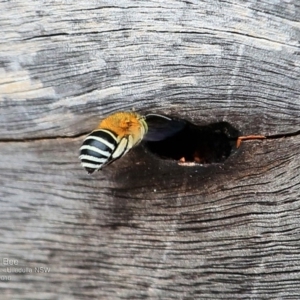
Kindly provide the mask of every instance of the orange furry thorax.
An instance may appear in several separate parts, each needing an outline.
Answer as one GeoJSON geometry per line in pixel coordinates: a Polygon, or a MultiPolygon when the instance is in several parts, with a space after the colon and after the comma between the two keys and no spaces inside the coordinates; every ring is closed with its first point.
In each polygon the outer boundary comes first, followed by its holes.
{"type": "Polygon", "coordinates": [[[138,114],[133,112],[119,112],[109,116],[102,121],[100,123],[97,128],[98,129],[106,129],[111,131],[115,133],[117,136],[122,137],[126,135],[138,135],[141,131],[141,126],[143,126],[141,122],[142,117],[138,114]]]}

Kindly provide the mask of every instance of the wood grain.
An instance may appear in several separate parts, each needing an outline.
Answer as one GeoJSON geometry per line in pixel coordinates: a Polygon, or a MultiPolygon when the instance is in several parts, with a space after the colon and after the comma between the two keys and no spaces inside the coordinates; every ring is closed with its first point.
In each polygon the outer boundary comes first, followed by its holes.
{"type": "Polygon", "coordinates": [[[1,210],[3,215],[1,229],[1,255],[19,260],[19,266],[32,267],[46,266],[52,270],[46,274],[35,273],[24,276],[13,274],[10,283],[0,282],[0,287],[8,294],[26,298],[36,294],[36,299],[48,299],[60,297],[115,299],[122,298],[177,298],[194,297],[215,299],[262,298],[267,294],[271,298],[292,298],[293,293],[299,293],[300,253],[298,245],[299,203],[299,137],[279,141],[246,143],[223,164],[206,167],[179,167],[176,162],[163,161],[147,154],[143,148],[137,148],[122,160],[92,177],[85,174],[78,165],[74,150],[78,149],[80,140],[41,141],[34,143],[7,143],[1,147],[1,172],[1,210]]]}
{"type": "Polygon", "coordinates": [[[141,113],[151,112],[175,115],[198,124],[227,121],[245,134],[274,134],[299,131],[300,101],[299,79],[300,71],[300,7],[298,1],[136,1],[33,1],[0,1],[2,34],[0,39],[0,208],[2,219],[0,226],[0,279],[1,299],[298,299],[300,292],[300,256],[299,243],[300,195],[299,136],[260,141],[246,142],[223,163],[205,166],[183,167],[172,161],[160,159],[141,146],[94,176],[88,176],[79,164],[78,151],[85,132],[92,130],[102,117],[112,112],[134,108],[141,113]],[[8,273],[3,258],[19,261],[11,267],[19,269],[8,273]],[[39,267],[48,267],[51,271],[38,273],[39,267]]]}

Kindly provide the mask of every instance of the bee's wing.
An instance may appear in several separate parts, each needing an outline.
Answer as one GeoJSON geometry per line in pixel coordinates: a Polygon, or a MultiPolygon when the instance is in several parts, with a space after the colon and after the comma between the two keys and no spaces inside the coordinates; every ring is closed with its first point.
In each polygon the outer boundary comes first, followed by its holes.
{"type": "Polygon", "coordinates": [[[149,114],[145,116],[145,120],[148,126],[148,130],[146,134],[143,139],[146,141],[160,141],[165,139],[174,135],[184,128],[186,124],[187,123],[183,120],[178,119],[156,114],[149,114]]]}

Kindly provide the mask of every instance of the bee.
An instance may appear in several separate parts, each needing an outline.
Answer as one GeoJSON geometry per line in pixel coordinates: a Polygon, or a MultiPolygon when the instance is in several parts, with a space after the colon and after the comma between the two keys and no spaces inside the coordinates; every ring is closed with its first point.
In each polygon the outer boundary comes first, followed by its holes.
{"type": "Polygon", "coordinates": [[[175,134],[183,128],[186,124],[181,120],[167,117],[162,115],[154,114],[150,114],[143,116],[134,112],[118,112],[109,116],[100,122],[96,129],[89,134],[85,139],[80,149],[80,156],[81,164],[86,170],[90,174],[101,169],[109,164],[125,155],[129,151],[143,140],[148,141],[159,141],[175,134]]]}

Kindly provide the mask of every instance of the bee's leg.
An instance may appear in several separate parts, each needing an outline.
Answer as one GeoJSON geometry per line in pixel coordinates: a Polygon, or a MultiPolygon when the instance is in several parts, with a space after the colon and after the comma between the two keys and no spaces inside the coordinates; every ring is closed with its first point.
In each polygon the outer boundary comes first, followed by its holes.
{"type": "Polygon", "coordinates": [[[245,140],[263,139],[266,139],[266,136],[262,135],[250,135],[248,136],[241,136],[237,138],[236,144],[236,148],[239,148],[241,144],[242,141],[245,140]]]}

